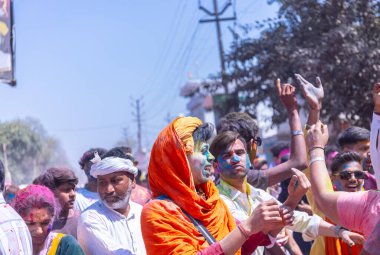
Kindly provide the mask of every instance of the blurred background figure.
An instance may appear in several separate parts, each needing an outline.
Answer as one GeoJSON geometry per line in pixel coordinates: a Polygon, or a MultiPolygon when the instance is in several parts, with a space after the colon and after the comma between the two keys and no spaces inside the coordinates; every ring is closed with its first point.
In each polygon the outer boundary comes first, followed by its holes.
{"type": "Polygon", "coordinates": [[[39,185],[30,185],[25,188],[20,190],[16,195],[14,202],[14,208],[20,215],[25,222],[29,230],[32,240],[33,254],[41,254],[66,255],[64,254],[80,255],[84,254],[81,248],[73,236],[52,232],[52,226],[57,210],[56,200],[53,193],[47,187],[39,185]]]}
{"type": "Polygon", "coordinates": [[[78,183],[78,179],[72,170],[65,168],[57,168],[53,167],[48,169],[33,181],[33,184],[43,185],[49,188],[53,193],[58,203],[59,210],[57,211],[52,227],[53,231],[71,235],[77,238],[77,224],[80,213],[79,211],[74,210],[74,206],[76,195],[75,188],[78,183]]]}
{"type": "Polygon", "coordinates": [[[32,242],[30,234],[28,229],[24,221],[20,216],[10,205],[6,203],[3,196],[3,192],[5,180],[5,170],[2,161],[0,161],[0,254],[5,255],[16,255],[21,254],[28,255],[32,255],[32,242]]]}
{"type": "Polygon", "coordinates": [[[93,161],[97,154],[100,158],[107,150],[102,148],[91,148],[84,153],[78,162],[81,168],[84,172],[87,178],[87,182],[83,188],[78,188],[76,191],[75,210],[82,211],[95,202],[99,200],[99,197],[97,191],[97,182],[96,178],[95,178],[90,175],[90,171],[93,161]]]}
{"type": "Polygon", "coordinates": [[[7,204],[12,204],[14,198],[19,189],[19,187],[15,185],[11,184],[10,185],[6,185],[4,191],[4,198],[7,204]]]}

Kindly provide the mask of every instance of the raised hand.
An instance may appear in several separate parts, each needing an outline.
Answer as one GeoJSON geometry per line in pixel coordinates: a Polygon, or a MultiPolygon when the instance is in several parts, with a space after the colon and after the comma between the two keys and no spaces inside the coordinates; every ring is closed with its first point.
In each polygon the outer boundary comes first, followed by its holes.
{"type": "Polygon", "coordinates": [[[276,88],[277,94],[279,97],[281,101],[287,110],[289,112],[293,110],[297,109],[297,102],[295,92],[295,87],[290,84],[285,84],[281,85],[281,83],[280,79],[276,79],[276,88]]]}
{"type": "Polygon", "coordinates": [[[321,108],[322,100],[324,96],[324,92],[323,87],[321,81],[319,77],[316,77],[316,86],[309,82],[305,79],[299,74],[295,74],[296,80],[299,85],[301,88],[302,93],[308,104],[310,108],[310,109],[319,111],[321,108]]]}
{"type": "Polygon", "coordinates": [[[293,209],[295,209],[299,202],[311,186],[310,182],[309,181],[305,174],[299,170],[294,168],[291,169],[293,175],[292,176],[290,182],[288,186],[288,192],[289,194],[287,199],[284,204],[288,205],[289,206],[293,209]]]}
{"type": "Polygon", "coordinates": [[[374,104],[374,112],[378,113],[379,115],[380,111],[380,81],[378,82],[373,86],[372,93],[374,104]]]}
{"type": "Polygon", "coordinates": [[[322,124],[319,120],[315,125],[312,125],[307,134],[307,138],[306,140],[308,147],[308,148],[319,147],[325,147],[328,141],[329,136],[328,131],[327,125],[322,124]]]}

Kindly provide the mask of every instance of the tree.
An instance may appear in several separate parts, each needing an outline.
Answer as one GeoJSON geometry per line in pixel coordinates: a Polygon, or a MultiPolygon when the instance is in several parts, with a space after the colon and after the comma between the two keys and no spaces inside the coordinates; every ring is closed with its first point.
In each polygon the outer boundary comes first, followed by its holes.
{"type": "Polygon", "coordinates": [[[277,2],[280,6],[277,19],[257,23],[256,28],[262,29],[260,37],[255,39],[250,37],[249,32],[254,28],[247,26],[241,26],[243,31],[235,35],[236,40],[231,46],[230,51],[227,55],[228,71],[227,79],[236,85],[234,93],[238,93],[245,99],[240,102],[240,108],[254,115],[257,104],[262,102],[273,109],[272,123],[281,124],[286,118],[285,112],[276,95],[274,82],[277,77],[281,78],[285,82],[294,77],[294,73],[300,73],[314,84],[316,75],[320,76],[325,90],[322,115],[328,123],[333,121],[342,113],[353,124],[369,128],[372,112],[372,107],[370,91],[374,83],[380,79],[380,0],[273,0],[269,3],[277,2]]]}
{"type": "Polygon", "coordinates": [[[0,123],[0,144],[1,158],[4,162],[5,156],[8,163],[8,167],[11,173],[13,183],[18,184],[26,184],[31,183],[34,178],[49,167],[53,165],[68,166],[67,159],[65,153],[57,140],[47,135],[47,134],[42,125],[36,120],[28,118],[29,119],[11,121],[0,123]]]}

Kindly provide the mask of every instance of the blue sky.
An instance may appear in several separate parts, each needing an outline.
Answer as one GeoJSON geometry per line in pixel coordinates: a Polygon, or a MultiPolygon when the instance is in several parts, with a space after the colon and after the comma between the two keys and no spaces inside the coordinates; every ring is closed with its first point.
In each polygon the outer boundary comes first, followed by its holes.
{"type": "MultiPolygon", "coordinates": [[[[131,106],[133,99],[142,98],[143,125],[143,147],[149,147],[159,132],[166,124],[165,118],[169,114],[174,117],[180,113],[187,113],[186,106],[187,100],[179,96],[179,91],[188,79],[190,72],[193,78],[204,78],[219,71],[219,58],[214,23],[199,24],[198,20],[206,15],[198,7],[198,0],[117,0],[104,1],[96,0],[62,1],[55,0],[16,0],[14,4],[16,31],[16,71],[17,87],[13,88],[7,85],[0,84],[0,120],[3,121],[32,116],[41,122],[49,134],[60,141],[67,154],[73,169],[78,169],[77,161],[83,152],[91,147],[101,147],[110,148],[123,138],[123,128],[127,128],[128,135],[134,139],[137,132],[137,125],[132,114],[134,110],[131,106]]],[[[252,23],[257,20],[275,16],[276,6],[268,6],[265,0],[236,0],[237,23],[252,23]]],[[[233,26],[233,22],[224,22],[222,26],[224,46],[227,51],[231,40],[228,26],[233,26]]],[[[207,6],[212,0],[201,1],[207,6]]]]}

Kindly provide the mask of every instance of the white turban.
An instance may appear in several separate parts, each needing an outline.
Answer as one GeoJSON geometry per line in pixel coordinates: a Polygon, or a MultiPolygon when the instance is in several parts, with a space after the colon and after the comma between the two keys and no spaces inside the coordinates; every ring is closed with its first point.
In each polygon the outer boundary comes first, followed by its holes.
{"type": "Polygon", "coordinates": [[[136,168],[131,160],[117,157],[107,157],[95,163],[91,166],[90,174],[95,178],[99,175],[105,175],[116,172],[120,171],[124,171],[133,174],[136,178],[138,171],[138,169],[136,168]]]}

